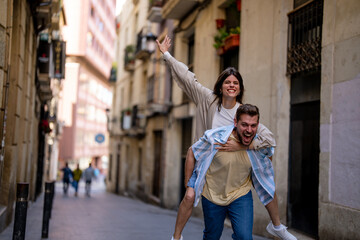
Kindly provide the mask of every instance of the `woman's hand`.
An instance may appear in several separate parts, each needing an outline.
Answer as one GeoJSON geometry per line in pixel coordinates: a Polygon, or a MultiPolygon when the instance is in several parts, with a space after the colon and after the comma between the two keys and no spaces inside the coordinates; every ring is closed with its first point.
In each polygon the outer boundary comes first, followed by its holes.
{"type": "Polygon", "coordinates": [[[228,139],[226,143],[225,144],[215,143],[215,144],[220,146],[215,148],[216,149],[218,149],[220,151],[232,152],[241,150],[245,150],[249,148],[246,146],[241,145],[240,143],[232,139],[228,139]]]}
{"type": "Polygon", "coordinates": [[[162,43],[160,43],[157,39],[156,41],[158,45],[159,50],[164,54],[169,49],[171,45],[171,39],[166,35],[162,43]]]}

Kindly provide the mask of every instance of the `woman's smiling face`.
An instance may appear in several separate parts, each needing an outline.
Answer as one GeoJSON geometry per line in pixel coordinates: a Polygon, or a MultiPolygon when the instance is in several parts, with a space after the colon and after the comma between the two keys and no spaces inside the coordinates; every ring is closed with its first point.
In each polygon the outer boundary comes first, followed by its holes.
{"type": "Polygon", "coordinates": [[[233,75],[229,75],[224,81],[222,85],[221,92],[222,90],[222,96],[225,97],[236,98],[236,97],[240,92],[240,87],[238,79],[233,75]]]}

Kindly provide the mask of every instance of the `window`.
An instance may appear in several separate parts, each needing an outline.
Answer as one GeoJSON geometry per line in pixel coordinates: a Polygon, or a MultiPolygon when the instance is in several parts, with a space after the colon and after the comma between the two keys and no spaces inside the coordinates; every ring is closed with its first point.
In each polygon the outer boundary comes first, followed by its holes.
{"type": "Polygon", "coordinates": [[[296,9],[288,14],[289,19],[288,36],[288,48],[287,71],[289,75],[306,71],[316,71],[320,69],[321,65],[321,36],[322,30],[323,8],[323,1],[313,1],[303,7],[296,9]]]}
{"type": "Polygon", "coordinates": [[[154,102],[154,91],[155,79],[155,75],[152,75],[152,76],[148,78],[147,91],[147,102],[150,103],[154,102]]]}
{"type": "MultiPolygon", "coordinates": [[[[189,68],[190,71],[194,72],[194,57],[195,45],[194,34],[192,34],[188,39],[188,53],[187,64],[189,68]]],[[[190,101],[190,99],[184,91],[182,97],[182,102],[185,103],[189,103],[190,101]]]]}
{"type": "Polygon", "coordinates": [[[95,15],[94,7],[92,6],[91,5],[90,12],[91,17],[94,17],[95,15]]]}

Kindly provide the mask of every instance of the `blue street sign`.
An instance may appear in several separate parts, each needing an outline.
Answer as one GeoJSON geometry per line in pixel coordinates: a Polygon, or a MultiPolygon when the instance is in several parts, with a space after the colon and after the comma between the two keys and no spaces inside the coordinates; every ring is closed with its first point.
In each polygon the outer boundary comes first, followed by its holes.
{"type": "Polygon", "coordinates": [[[100,133],[95,136],[95,141],[98,143],[103,143],[105,141],[105,137],[104,134],[100,133]]]}

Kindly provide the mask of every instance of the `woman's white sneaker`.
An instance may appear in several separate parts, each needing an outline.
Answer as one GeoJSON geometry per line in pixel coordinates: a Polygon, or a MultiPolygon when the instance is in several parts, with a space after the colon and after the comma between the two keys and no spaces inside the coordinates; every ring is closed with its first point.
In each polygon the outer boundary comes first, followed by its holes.
{"type": "Polygon", "coordinates": [[[270,234],[276,237],[278,237],[282,239],[283,240],[297,240],[297,238],[287,231],[287,227],[281,224],[279,230],[275,229],[271,221],[267,226],[266,229],[270,234]]]}
{"type": "MultiPolygon", "coordinates": [[[[177,240],[183,240],[183,236],[181,235],[180,239],[177,240]]],[[[174,239],[173,235],[171,239],[172,240],[176,240],[178,239],[174,239]]]]}

